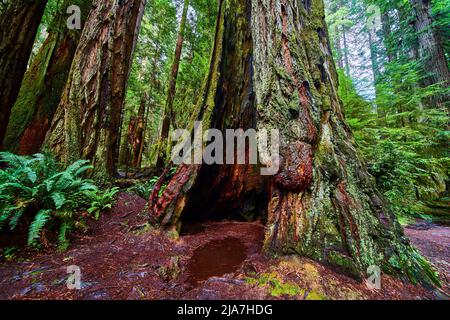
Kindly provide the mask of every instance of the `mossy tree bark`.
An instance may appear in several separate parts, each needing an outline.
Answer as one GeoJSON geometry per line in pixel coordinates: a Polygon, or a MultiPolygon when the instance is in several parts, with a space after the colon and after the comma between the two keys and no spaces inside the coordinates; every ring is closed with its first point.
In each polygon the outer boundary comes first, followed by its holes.
{"type": "Polygon", "coordinates": [[[82,30],[70,30],[67,26],[67,19],[66,8],[72,5],[76,5],[80,7],[82,15],[82,24],[89,12],[93,0],[66,0],[61,6],[49,28],[47,37],[29,68],[25,74],[17,100],[12,110],[3,146],[9,151],[24,155],[29,155],[38,152],[42,145],[61,97],[78,43],[82,30]]]}
{"type": "Polygon", "coordinates": [[[275,176],[265,180],[252,165],[181,165],[173,177],[163,174],[148,202],[151,215],[164,227],[179,232],[181,220],[188,216],[195,218],[205,213],[210,218],[222,210],[246,212],[249,207],[257,212],[263,210],[267,215],[265,249],[283,253],[296,253],[332,265],[358,277],[364,276],[369,266],[376,265],[390,273],[428,282],[436,280],[435,275],[423,258],[411,247],[395,217],[384,202],[356,149],[352,134],[345,122],[337,92],[338,82],[329,42],[322,0],[303,1],[271,0],[221,0],[210,72],[199,107],[198,119],[203,121],[204,128],[234,128],[279,129],[281,137],[281,169],[275,176]]]}
{"type": "Polygon", "coordinates": [[[94,173],[97,178],[107,179],[115,174],[118,152],[119,136],[119,129],[121,125],[125,93],[131,65],[132,57],[140,26],[146,1],[142,0],[123,1],[113,0],[95,0],[88,18],[77,49],[75,55],[64,92],[53,121],[47,143],[61,161],[66,163],[80,158],[91,160],[95,168],[94,173]]]}
{"type": "Polygon", "coordinates": [[[6,1],[4,9],[0,14],[0,118],[0,147],[2,146],[10,116],[11,110],[17,98],[22,80],[26,71],[33,45],[47,2],[47,0],[36,1],[22,0],[6,1]]]}

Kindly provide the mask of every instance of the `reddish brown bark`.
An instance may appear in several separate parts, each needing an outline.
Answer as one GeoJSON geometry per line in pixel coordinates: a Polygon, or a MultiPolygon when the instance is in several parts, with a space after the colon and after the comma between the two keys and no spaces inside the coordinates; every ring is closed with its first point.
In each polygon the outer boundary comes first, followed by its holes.
{"type": "Polygon", "coordinates": [[[42,45],[24,77],[19,95],[13,108],[4,143],[7,150],[24,155],[36,154],[41,148],[59,102],[65,85],[82,30],[70,30],[66,25],[67,15],[65,9],[71,5],[79,5],[82,15],[81,20],[83,24],[90,9],[91,0],[66,0],[61,6],[59,11],[48,28],[49,35],[42,45]]]}
{"type": "Polygon", "coordinates": [[[95,0],[92,10],[88,18],[76,52],[66,87],[52,124],[48,144],[62,161],[69,162],[79,158],[91,160],[95,168],[94,173],[100,180],[115,175],[118,152],[119,137],[119,128],[121,127],[124,98],[134,49],[138,34],[146,0],[120,1],[107,1],[95,0]]]}
{"type": "Polygon", "coordinates": [[[133,168],[140,168],[141,154],[143,147],[145,119],[147,99],[144,96],[141,101],[140,107],[137,116],[131,118],[130,121],[128,134],[129,138],[129,142],[131,149],[131,164],[133,168]]]}
{"type": "Polygon", "coordinates": [[[0,148],[2,148],[3,142],[11,111],[18,95],[21,83],[27,67],[28,62],[39,25],[44,12],[48,0],[37,0],[33,1],[23,0],[14,0],[7,3],[5,11],[1,13],[0,20],[0,120],[0,148]]]}

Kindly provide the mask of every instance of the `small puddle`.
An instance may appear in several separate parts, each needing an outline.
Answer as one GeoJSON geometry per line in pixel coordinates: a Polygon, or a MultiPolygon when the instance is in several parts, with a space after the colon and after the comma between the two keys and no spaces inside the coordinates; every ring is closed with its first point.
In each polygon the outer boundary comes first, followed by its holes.
{"type": "Polygon", "coordinates": [[[245,260],[247,256],[247,247],[237,238],[230,237],[220,240],[213,240],[198,248],[194,252],[193,257],[188,261],[187,268],[188,278],[186,282],[193,287],[197,287],[204,281],[215,276],[221,276],[236,271],[245,260]]]}

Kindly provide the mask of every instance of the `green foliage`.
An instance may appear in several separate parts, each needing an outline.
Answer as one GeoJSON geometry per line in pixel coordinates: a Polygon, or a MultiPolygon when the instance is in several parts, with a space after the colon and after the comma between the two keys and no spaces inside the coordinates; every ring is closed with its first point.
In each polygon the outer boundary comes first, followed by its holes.
{"type": "Polygon", "coordinates": [[[95,219],[98,220],[100,216],[100,213],[108,210],[112,208],[115,198],[120,189],[116,187],[103,191],[96,190],[88,191],[86,193],[90,200],[90,206],[87,210],[88,213],[94,216],[95,219]]]}
{"type": "Polygon", "coordinates": [[[301,296],[308,300],[324,300],[327,298],[320,293],[314,290],[308,292],[300,287],[295,283],[287,282],[283,281],[280,276],[277,272],[272,272],[270,273],[265,273],[261,274],[258,278],[246,278],[246,282],[251,285],[257,285],[260,287],[267,288],[269,291],[271,296],[276,297],[284,297],[282,296],[297,297],[301,296]]]}
{"type": "Polygon", "coordinates": [[[419,73],[415,71],[415,64],[404,65],[392,64],[387,70],[383,80],[378,87],[378,97],[376,104],[365,101],[357,93],[350,79],[340,72],[340,95],[343,101],[348,122],[354,131],[357,142],[368,163],[369,171],[376,179],[378,187],[390,201],[393,211],[399,215],[412,215],[425,214],[425,208],[424,201],[439,198],[446,189],[445,183],[448,178],[449,159],[442,148],[449,134],[446,128],[447,117],[446,113],[437,109],[420,109],[420,102],[438,91],[438,87],[419,88],[414,85],[419,79],[419,73]]]}
{"type": "Polygon", "coordinates": [[[155,176],[146,182],[139,182],[128,188],[128,192],[134,193],[135,194],[144,199],[149,199],[150,196],[153,189],[155,185],[159,179],[159,177],[155,176]]]}
{"type": "MultiPolygon", "coordinates": [[[[132,186],[128,188],[128,191],[133,193],[139,196],[144,199],[149,199],[154,187],[161,177],[157,176],[153,176],[149,181],[136,183],[132,186]]],[[[170,180],[175,174],[177,170],[177,167],[172,167],[165,178],[165,181],[161,187],[160,191],[159,192],[159,197],[161,197],[163,192],[166,188],[168,183],[170,180]]]]}
{"type": "Polygon", "coordinates": [[[15,255],[19,250],[19,248],[14,246],[12,247],[7,247],[0,250],[0,256],[3,256],[6,261],[13,261],[16,257],[16,255],[15,255]]]}
{"type": "Polygon", "coordinates": [[[406,250],[404,246],[397,246],[398,255],[394,255],[390,258],[389,262],[390,266],[394,268],[398,271],[404,270],[405,276],[414,284],[424,281],[429,285],[434,286],[441,287],[441,283],[439,278],[439,274],[425,258],[414,248],[407,248],[406,250]]]}
{"type": "Polygon", "coordinates": [[[20,222],[29,223],[29,228],[27,242],[28,246],[38,246],[44,231],[58,230],[58,240],[61,250],[68,246],[67,233],[74,228],[85,227],[84,218],[82,214],[83,210],[90,210],[97,218],[100,211],[110,208],[117,190],[112,189],[102,193],[91,180],[83,178],[83,174],[92,168],[87,161],[81,160],[72,164],[64,170],[60,171],[57,163],[51,156],[40,154],[32,156],[19,156],[9,153],[0,153],[1,162],[5,164],[6,168],[0,171],[0,231],[8,225],[11,231],[15,231],[20,222]]]}
{"type": "Polygon", "coordinates": [[[285,296],[289,296],[294,297],[299,295],[304,292],[297,284],[285,283],[281,280],[278,274],[274,272],[270,273],[265,273],[259,276],[259,278],[247,278],[246,282],[250,284],[256,284],[261,287],[265,287],[269,288],[271,295],[275,297],[285,296]]]}

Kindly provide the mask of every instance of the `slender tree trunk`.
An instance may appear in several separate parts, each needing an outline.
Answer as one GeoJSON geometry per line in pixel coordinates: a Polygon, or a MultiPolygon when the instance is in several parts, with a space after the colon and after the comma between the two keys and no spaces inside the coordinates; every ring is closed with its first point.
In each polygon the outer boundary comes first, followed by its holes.
{"type": "Polygon", "coordinates": [[[157,167],[162,168],[167,162],[166,152],[170,128],[171,124],[174,125],[174,116],[175,118],[173,107],[176,91],[176,85],[179,69],[184,41],[184,35],[186,26],[188,9],[189,7],[189,0],[184,0],[184,5],[179,29],[174,58],[171,69],[169,81],[167,99],[165,107],[160,139],[161,139],[158,154],[157,167]]]}
{"type": "Polygon", "coordinates": [[[195,219],[203,215],[212,218],[220,213],[246,211],[251,208],[261,215],[263,210],[267,216],[265,249],[285,253],[295,253],[328,263],[354,276],[363,276],[369,266],[376,265],[389,273],[408,275],[412,279],[427,280],[435,275],[422,269],[423,260],[409,244],[394,215],[389,211],[358,153],[350,130],[345,122],[337,92],[337,78],[324,18],[323,0],[303,2],[283,0],[221,0],[210,71],[199,108],[198,118],[205,128],[216,128],[223,131],[227,128],[279,129],[281,137],[281,167],[279,172],[271,178],[262,177],[253,165],[180,165],[174,177],[169,179],[165,173],[155,187],[149,202],[150,213],[165,227],[177,231],[184,219],[195,219]],[[160,197],[161,186],[167,184],[160,197]]]}
{"type": "Polygon", "coordinates": [[[341,36],[339,30],[339,28],[335,28],[336,30],[336,41],[335,45],[337,53],[338,59],[337,57],[338,66],[340,69],[344,69],[343,55],[342,51],[341,40],[341,36]]]}
{"type": "MultiPolygon", "coordinates": [[[[143,143],[142,143],[138,161],[140,168],[142,163],[144,150],[146,144],[144,143],[146,138],[148,128],[150,123],[155,122],[153,113],[152,115],[152,119],[150,119],[150,112],[154,107],[154,97],[152,97],[152,93],[160,87],[160,82],[158,79],[158,61],[160,57],[160,49],[161,49],[158,45],[155,49],[155,53],[153,57],[151,82],[152,82],[151,90],[148,94],[146,91],[145,95],[149,105],[147,109],[147,113],[146,113],[144,122],[143,143]]],[[[148,141],[147,140],[147,145],[152,145],[152,141],[148,141]]],[[[150,140],[154,137],[150,136],[150,140]]]]}
{"type": "Polygon", "coordinates": [[[130,129],[130,125],[128,125],[128,130],[125,131],[125,134],[122,139],[122,145],[120,149],[119,160],[119,164],[125,167],[126,178],[128,175],[128,170],[130,166],[131,153],[129,140],[130,142],[130,133],[129,135],[130,129]]]}
{"type": "MultiPolygon", "coordinates": [[[[369,28],[368,33],[369,44],[370,50],[371,65],[373,76],[373,85],[375,93],[375,103],[379,95],[379,81],[381,74],[379,62],[378,48],[376,38],[377,40],[376,33],[374,28],[369,28]]],[[[378,114],[379,118],[384,118],[385,116],[378,106],[379,105],[375,105],[375,112],[378,114]]]]}
{"type": "Polygon", "coordinates": [[[145,119],[147,99],[143,95],[137,117],[133,117],[130,122],[130,127],[134,128],[130,132],[130,141],[132,157],[132,165],[135,169],[139,168],[139,161],[141,150],[143,145],[144,133],[144,123],[145,119]]]}
{"type": "Polygon", "coordinates": [[[389,63],[395,61],[396,57],[395,52],[391,39],[392,35],[391,34],[391,19],[388,12],[383,12],[381,18],[382,25],[382,29],[386,54],[389,63]]]}
{"type": "MultiPolygon", "coordinates": [[[[433,21],[431,15],[431,0],[409,0],[412,6],[415,14],[414,26],[418,35],[419,49],[419,56],[423,61],[426,74],[424,81],[424,85],[427,86],[435,84],[440,84],[444,87],[450,87],[450,72],[448,66],[447,61],[440,36],[433,25],[433,21]]],[[[434,101],[434,107],[443,103],[448,102],[450,97],[446,95],[439,97],[432,98],[432,105],[434,101]]]]}
{"type": "Polygon", "coordinates": [[[97,178],[112,177],[115,173],[118,154],[119,132],[121,125],[125,93],[134,49],[137,38],[146,0],[132,0],[128,1],[112,0],[95,0],[94,4],[81,37],[62,98],[55,115],[47,142],[49,146],[59,158],[66,163],[80,158],[91,160],[95,168],[94,173],[97,178]]]}
{"type": "Polygon", "coordinates": [[[370,48],[371,65],[374,78],[374,83],[375,87],[381,74],[379,65],[378,60],[378,52],[377,47],[375,30],[371,27],[368,31],[369,44],[370,48]]]}
{"type": "Polygon", "coordinates": [[[3,142],[10,116],[11,110],[15,102],[25,73],[39,25],[48,0],[9,0],[5,6],[5,10],[1,12],[0,21],[0,125],[0,148],[2,148],[3,142]]]}
{"type": "Polygon", "coordinates": [[[351,76],[351,72],[349,58],[349,50],[347,42],[347,38],[346,29],[344,26],[342,29],[343,40],[343,44],[344,48],[343,49],[344,54],[345,68],[346,74],[349,78],[351,76]]]}
{"type": "Polygon", "coordinates": [[[84,22],[86,17],[89,12],[92,0],[66,0],[60,7],[50,27],[48,36],[26,73],[16,102],[12,111],[4,142],[5,148],[13,152],[24,155],[29,155],[38,152],[42,145],[61,97],[78,43],[82,30],[71,30],[66,26],[67,20],[66,8],[72,5],[77,5],[81,8],[82,17],[81,21],[84,22]]]}
{"type": "MultiPolygon", "coordinates": [[[[145,142],[148,124],[149,117],[150,111],[150,104],[146,109],[145,113],[143,115],[143,122],[142,139],[140,144],[138,153],[136,166],[137,168],[141,168],[142,166],[143,154],[145,146],[145,142]]],[[[144,93],[144,98],[147,104],[149,103],[149,97],[148,93],[144,93]]]]}

